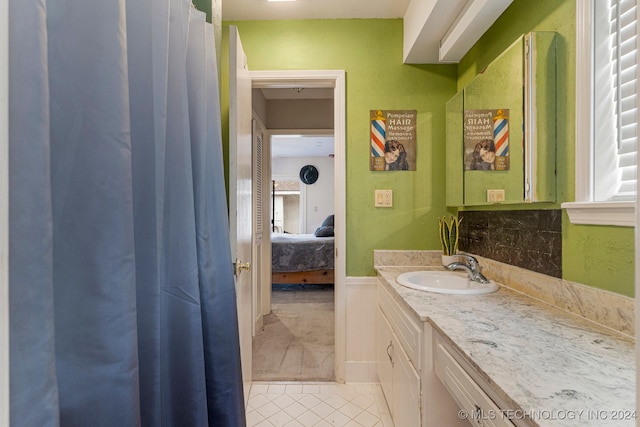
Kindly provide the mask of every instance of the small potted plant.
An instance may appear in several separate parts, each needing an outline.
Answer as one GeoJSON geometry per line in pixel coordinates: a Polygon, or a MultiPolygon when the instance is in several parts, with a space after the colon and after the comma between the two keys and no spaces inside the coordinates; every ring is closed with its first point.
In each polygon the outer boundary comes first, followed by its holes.
{"type": "Polygon", "coordinates": [[[460,260],[456,255],[458,250],[459,230],[459,225],[462,220],[463,219],[456,216],[450,215],[448,220],[446,216],[439,218],[439,236],[442,247],[443,254],[442,255],[442,264],[445,266],[460,260]]]}

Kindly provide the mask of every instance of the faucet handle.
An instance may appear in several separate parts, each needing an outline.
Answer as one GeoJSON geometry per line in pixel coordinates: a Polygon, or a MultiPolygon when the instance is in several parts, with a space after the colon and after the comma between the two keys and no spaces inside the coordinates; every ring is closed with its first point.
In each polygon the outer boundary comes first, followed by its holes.
{"type": "Polygon", "coordinates": [[[479,270],[479,263],[477,259],[473,256],[465,254],[458,254],[458,256],[464,258],[467,262],[468,265],[472,270],[477,271],[479,270]]]}

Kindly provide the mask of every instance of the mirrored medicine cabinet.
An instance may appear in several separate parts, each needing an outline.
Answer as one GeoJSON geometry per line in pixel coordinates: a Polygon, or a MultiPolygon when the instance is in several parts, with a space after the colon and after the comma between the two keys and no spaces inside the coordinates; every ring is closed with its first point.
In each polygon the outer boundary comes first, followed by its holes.
{"type": "Polygon", "coordinates": [[[500,204],[515,204],[541,202],[555,202],[556,196],[556,41],[554,32],[531,32],[519,38],[466,86],[446,103],[446,202],[448,206],[474,206],[500,204]]]}

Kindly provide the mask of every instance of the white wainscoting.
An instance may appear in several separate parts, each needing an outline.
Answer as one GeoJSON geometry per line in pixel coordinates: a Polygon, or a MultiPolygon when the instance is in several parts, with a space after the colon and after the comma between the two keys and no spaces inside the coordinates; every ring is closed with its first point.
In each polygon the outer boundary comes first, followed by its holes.
{"type": "Polygon", "coordinates": [[[376,277],[346,277],[346,356],[345,379],[346,383],[377,383],[375,340],[376,340],[375,321],[377,302],[377,287],[378,281],[376,277]]]}

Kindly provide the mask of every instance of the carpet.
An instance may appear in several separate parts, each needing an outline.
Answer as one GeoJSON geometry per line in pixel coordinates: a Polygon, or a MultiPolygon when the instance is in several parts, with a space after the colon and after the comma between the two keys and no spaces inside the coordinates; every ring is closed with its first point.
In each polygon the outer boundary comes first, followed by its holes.
{"type": "Polygon", "coordinates": [[[253,381],[335,381],[334,364],[334,296],[333,285],[272,285],[272,313],[264,317],[264,328],[255,335],[253,342],[253,381]]]}

